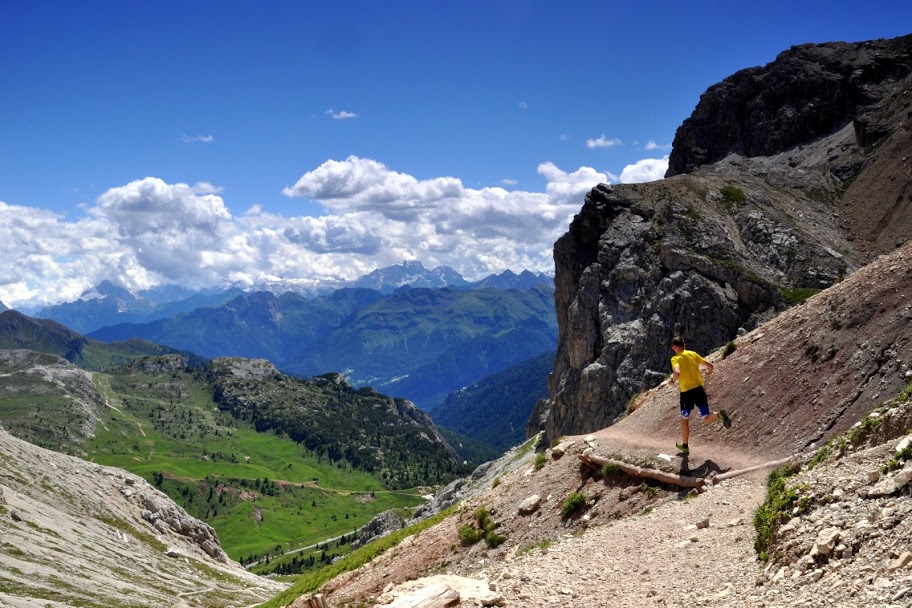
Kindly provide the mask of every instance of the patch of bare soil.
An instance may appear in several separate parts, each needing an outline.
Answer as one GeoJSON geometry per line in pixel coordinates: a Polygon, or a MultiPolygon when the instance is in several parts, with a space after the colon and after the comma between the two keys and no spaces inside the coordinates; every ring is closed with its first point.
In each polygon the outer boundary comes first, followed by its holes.
{"type": "MultiPolygon", "coordinates": [[[[679,436],[677,386],[664,384],[638,397],[634,411],[616,424],[586,437],[564,438],[572,443],[560,459],[549,449],[545,466],[535,469],[532,452],[516,462],[516,467],[464,502],[458,514],[412,538],[357,571],[340,576],[324,587],[329,606],[358,606],[389,602],[408,590],[401,583],[434,574],[466,576],[483,581],[497,594],[499,605],[529,608],[565,605],[589,607],[638,606],[778,606],[775,591],[762,595],[754,592],[765,564],[756,560],[752,515],[765,496],[765,468],[727,480],[697,495],[618,474],[604,478],[579,462],[578,455],[586,451],[672,472],[703,477],[751,467],[812,450],[860,420],[871,409],[901,392],[912,374],[912,242],[736,341],[734,353],[723,359],[721,351],[710,354],[716,371],[706,384],[712,407],[727,409],[735,420],[731,430],[692,422],[689,458],[677,455],[674,445],[679,436]],[[458,527],[473,524],[473,511],[483,504],[507,541],[491,549],[483,541],[466,548],[460,544],[458,527]],[[560,513],[566,498],[575,491],[586,495],[586,507],[568,518],[560,513]],[[529,514],[520,513],[520,504],[538,495],[541,504],[529,514]]],[[[464,597],[462,605],[481,605],[485,600],[464,597]]]]}

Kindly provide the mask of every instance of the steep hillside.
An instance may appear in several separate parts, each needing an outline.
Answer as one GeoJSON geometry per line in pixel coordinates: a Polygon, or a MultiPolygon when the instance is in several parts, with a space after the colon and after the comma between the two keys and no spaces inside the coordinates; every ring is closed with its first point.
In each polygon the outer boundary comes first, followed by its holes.
{"type": "Polygon", "coordinates": [[[634,396],[660,383],[669,371],[668,346],[673,335],[682,333],[693,349],[706,352],[735,339],[811,293],[837,283],[870,259],[870,253],[889,250],[912,237],[912,177],[908,156],[912,99],[904,93],[912,85],[911,36],[894,40],[855,44],[807,45],[786,51],[767,67],[744,70],[709,90],[676,136],[668,179],[648,184],[596,187],[566,233],[555,245],[558,352],[549,386],[550,399],[535,411],[529,425],[530,434],[542,429],[548,437],[591,431],[616,421],[634,396]]]}
{"type": "Polygon", "coordinates": [[[7,607],[70,606],[109,608],[113,606],[186,606],[225,607],[260,603],[282,590],[283,584],[252,575],[226,557],[212,528],[190,516],[144,480],[118,469],[104,467],[33,446],[0,429],[0,605],[7,607]]]}
{"type": "Polygon", "coordinates": [[[328,374],[306,381],[282,375],[268,361],[218,357],[206,369],[213,391],[213,398],[220,408],[238,419],[251,422],[258,431],[271,430],[287,436],[316,454],[375,475],[389,487],[402,488],[448,481],[458,472],[455,453],[439,434],[430,417],[407,400],[388,397],[370,388],[354,389],[339,374],[328,374]]]}
{"type": "Polygon", "coordinates": [[[433,419],[437,424],[482,442],[496,449],[498,455],[525,441],[525,424],[533,405],[539,400],[547,396],[547,376],[553,364],[554,352],[548,352],[485,378],[475,384],[461,389],[449,395],[433,413],[433,419]]]}

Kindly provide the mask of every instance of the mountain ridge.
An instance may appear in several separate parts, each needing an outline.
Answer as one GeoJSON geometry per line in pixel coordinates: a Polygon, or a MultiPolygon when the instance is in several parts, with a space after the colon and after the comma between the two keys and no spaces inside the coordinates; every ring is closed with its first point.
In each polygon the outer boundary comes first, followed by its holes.
{"type": "Polygon", "coordinates": [[[134,292],[106,280],[85,291],[74,301],[62,302],[23,312],[33,317],[55,320],[83,334],[87,334],[109,326],[125,323],[146,323],[193,311],[198,308],[216,306],[242,295],[263,291],[279,297],[291,293],[309,299],[330,295],[340,289],[369,288],[388,295],[401,287],[430,288],[470,288],[491,287],[528,289],[539,283],[551,284],[552,279],[546,275],[524,270],[518,275],[509,270],[490,275],[476,282],[467,281],[455,270],[445,266],[426,269],[420,261],[405,261],[396,265],[379,268],[357,279],[349,281],[305,281],[293,279],[277,279],[260,281],[242,288],[236,285],[198,290],[191,290],[179,285],[160,285],[152,288],[134,292]]]}

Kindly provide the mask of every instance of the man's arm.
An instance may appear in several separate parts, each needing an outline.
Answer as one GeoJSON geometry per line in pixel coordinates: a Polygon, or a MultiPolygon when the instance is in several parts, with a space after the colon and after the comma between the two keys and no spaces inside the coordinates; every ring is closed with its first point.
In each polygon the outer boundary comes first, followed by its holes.
{"type": "Polygon", "coordinates": [[[674,367],[673,365],[673,374],[671,379],[671,383],[677,383],[680,373],[680,367],[679,365],[675,365],[674,367]]]}
{"type": "Polygon", "coordinates": [[[714,367],[712,363],[708,361],[704,361],[704,364],[706,368],[705,376],[711,376],[714,370],[714,367]]]}

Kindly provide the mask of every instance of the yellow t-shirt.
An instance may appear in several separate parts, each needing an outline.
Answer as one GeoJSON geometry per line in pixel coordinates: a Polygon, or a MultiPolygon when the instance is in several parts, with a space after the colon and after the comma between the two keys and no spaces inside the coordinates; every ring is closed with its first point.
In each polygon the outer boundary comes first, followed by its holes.
{"type": "Polygon", "coordinates": [[[704,385],[704,380],[698,365],[705,363],[705,359],[695,351],[685,350],[678,354],[671,358],[672,371],[677,365],[679,368],[679,380],[680,391],[683,392],[704,385]]]}

